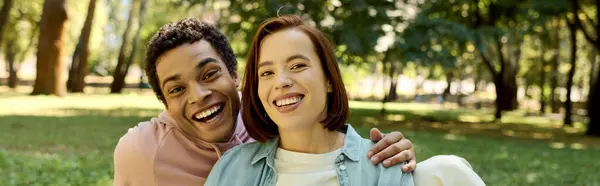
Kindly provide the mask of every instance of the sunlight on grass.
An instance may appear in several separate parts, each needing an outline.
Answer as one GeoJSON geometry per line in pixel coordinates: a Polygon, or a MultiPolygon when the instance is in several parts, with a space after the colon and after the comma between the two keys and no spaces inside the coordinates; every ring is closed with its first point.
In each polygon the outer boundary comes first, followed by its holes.
{"type": "Polygon", "coordinates": [[[515,136],[516,132],[512,130],[502,130],[502,133],[507,136],[511,136],[509,137],[515,136]]]}
{"type": "Polygon", "coordinates": [[[585,130],[585,128],[568,127],[567,127],[563,128],[563,130],[567,133],[571,133],[571,134],[584,132],[585,130]]]}
{"type": "Polygon", "coordinates": [[[458,118],[459,121],[463,122],[467,122],[474,123],[480,122],[483,120],[480,117],[471,115],[460,115],[458,118]]]}
{"type": "Polygon", "coordinates": [[[569,146],[573,149],[577,149],[580,150],[585,149],[588,147],[584,144],[578,143],[573,143],[569,146]]]}
{"type": "Polygon", "coordinates": [[[566,147],[565,143],[561,142],[552,142],[551,144],[550,142],[550,147],[557,149],[562,149],[566,147]]]}
{"type": "MultiPolygon", "coordinates": [[[[386,103],[385,106],[387,110],[401,110],[422,111],[429,111],[437,110],[441,109],[437,106],[435,106],[430,104],[414,103],[386,103]]],[[[349,107],[354,108],[369,109],[376,110],[380,110],[382,105],[381,102],[376,102],[354,101],[349,101],[349,107]]]]}
{"type": "Polygon", "coordinates": [[[558,121],[553,120],[546,117],[534,116],[529,116],[525,117],[525,116],[506,115],[502,117],[502,123],[520,123],[534,125],[538,127],[545,128],[557,128],[562,127],[562,124],[558,121]]]}
{"type": "Polygon", "coordinates": [[[531,183],[535,183],[536,179],[537,179],[538,175],[539,174],[531,172],[527,174],[527,182],[531,183]]]}
{"type": "Polygon", "coordinates": [[[391,121],[404,121],[406,119],[404,115],[400,114],[393,114],[389,115],[386,115],[386,120],[391,121]]]}
{"type": "Polygon", "coordinates": [[[364,119],[364,123],[375,126],[378,126],[380,122],[377,118],[373,117],[365,117],[364,119]]]}
{"type": "Polygon", "coordinates": [[[82,109],[109,110],[113,110],[123,108],[163,109],[163,105],[152,95],[139,95],[132,93],[133,94],[119,95],[88,95],[74,94],[59,98],[60,97],[48,96],[29,96],[25,95],[6,98],[0,98],[0,105],[4,105],[9,106],[0,108],[0,115],[25,115],[48,116],[71,116],[75,114],[71,109],[73,108],[82,109]]]}
{"type": "MultiPolygon", "coordinates": [[[[578,150],[583,150],[588,149],[588,146],[584,144],[580,143],[572,143],[568,145],[571,149],[578,150]]],[[[550,143],[550,145],[551,148],[559,149],[563,149],[567,147],[567,144],[563,142],[554,142],[550,143]]]]}
{"type": "Polygon", "coordinates": [[[445,136],[444,134],[444,139],[451,140],[467,140],[467,138],[463,136],[459,135],[451,134],[446,134],[445,136]]]}
{"type": "Polygon", "coordinates": [[[478,123],[472,123],[468,125],[470,126],[469,127],[473,129],[483,130],[485,129],[489,130],[490,129],[500,129],[501,127],[500,125],[493,123],[488,123],[484,124],[478,123]]]}
{"type": "Polygon", "coordinates": [[[549,132],[534,132],[531,134],[534,139],[551,139],[553,138],[553,134],[549,132]]]}

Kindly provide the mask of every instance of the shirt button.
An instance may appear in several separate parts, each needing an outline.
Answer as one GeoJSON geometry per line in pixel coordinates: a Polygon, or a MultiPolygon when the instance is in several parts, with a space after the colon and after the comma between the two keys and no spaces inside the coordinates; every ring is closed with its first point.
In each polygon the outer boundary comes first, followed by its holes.
{"type": "Polygon", "coordinates": [[[342,171],[346,169],[346,166],[345,165],[340,165],[339,167],[341,171],[342,169],[342,171]]]}

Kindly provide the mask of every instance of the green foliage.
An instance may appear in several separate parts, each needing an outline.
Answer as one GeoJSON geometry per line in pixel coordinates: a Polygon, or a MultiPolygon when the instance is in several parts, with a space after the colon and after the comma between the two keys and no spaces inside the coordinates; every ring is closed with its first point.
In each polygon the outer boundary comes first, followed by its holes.
{"type": "Polygon", "coordinates": [[[23,61],[27,56],[32,54],[36,51],[30,50],[35,47],[34,43],[37,43],[38,28],[37,23],[41,15],[42,4],[42,0],[33,0],[28,2],[20,1],[13,1],[13,6],[9,14],[9,18],[4,30],[4,42],[3,47],[6,47],[6,50],[11,50],[17,54],[16,62],[19,63],[23,61]]]}
{"type": "Polygon", "coordinates": [[[373,48],[377,43],[377,39],[384,34],[381,28],[382,24],[388,24],[394,21],[395,18],[386,15],[386,11],[395,7],[393,3],[389,1],[368,0],[354,1],[347,0],[311,1],[296,0],[294,1],[272,0],[264,0],[249,2],[230,1],[223,3],[220,1],[174,1],[175,4],[189,3],[192,7],[195,3],[205,2],[207,9],[212,9],[224,18],[218,20],[219,27],[229,35],[232,41],[235,52],[241,56],[245,56],[247,52],[247,47],[251,42],[252,37],[260,23],[267,18],[275,16],[278,14],[296,14],[301,15],[308,20],[312,24],[325,32],[332,42],[339,47],[344,47],[344,51],[338,55],[346,63],[355,63],[366,62],[365,57],[374,52],[373,48]]]}

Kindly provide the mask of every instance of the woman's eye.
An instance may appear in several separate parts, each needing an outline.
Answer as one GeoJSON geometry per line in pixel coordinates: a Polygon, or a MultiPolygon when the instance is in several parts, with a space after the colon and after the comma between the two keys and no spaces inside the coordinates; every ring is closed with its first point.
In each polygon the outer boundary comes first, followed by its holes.
{"type": "Polygon", "coordinates": [[[260,76],[262,77],[271,75],[274,73],[270,71],[264,71],[266,72],[262,72],[260,76]]]}
{"type": "Polygon", "coordinates": [[[290,68],[292,69],[296,69],[301,68],[307,66],[304,64],[295,64],[290,68]]]}

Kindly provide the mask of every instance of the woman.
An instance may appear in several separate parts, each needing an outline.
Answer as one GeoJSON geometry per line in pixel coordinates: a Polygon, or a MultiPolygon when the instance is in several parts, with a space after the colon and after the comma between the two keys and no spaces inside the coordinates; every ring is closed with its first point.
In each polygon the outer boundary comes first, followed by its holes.
{"type": "Polygon", "coordinates": [[[380,164],[374,166],[364,154],[373,145],[370,140],[362,139],[350,125],[345,125],[349,113],[348,100],[332,46],[324,35],[315,28],[304,23],[300,16],[283,16],[269,19],[260,26],[250,50],[249,60],[246,66],[242,105],[243,117],[248,133],[259,142],[241,145],[226,152],[213,168],[205,185],[363,185],[414,185],[411,173],[403,173],[400,166],[385,168],[380,164]]]}

